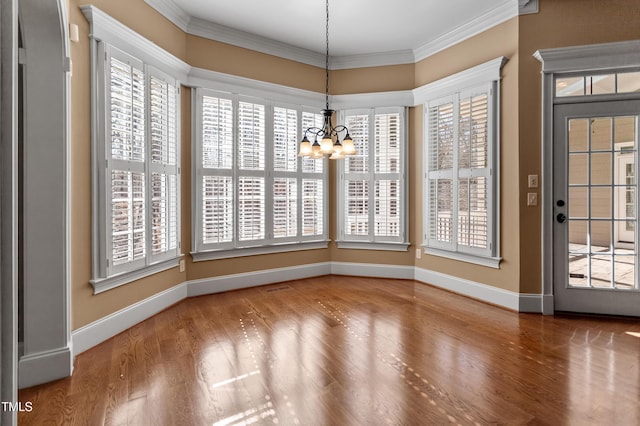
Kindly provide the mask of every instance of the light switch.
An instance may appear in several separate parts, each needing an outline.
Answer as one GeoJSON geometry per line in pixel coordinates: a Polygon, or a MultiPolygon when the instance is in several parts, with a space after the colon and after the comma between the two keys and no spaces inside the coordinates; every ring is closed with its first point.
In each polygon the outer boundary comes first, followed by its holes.
{"type": "Polygon", "coordinates": [[[536,174],[531,174],[533,175],[528,175],[528,188],[538,188],[538,175],[536,174]]]}
{"type": "Polygon", "coordinates": [[[537,193],[533,192],[535,193],[528,193],[527,196],[527,205],[530,206],[537,206],[537,193]]]}

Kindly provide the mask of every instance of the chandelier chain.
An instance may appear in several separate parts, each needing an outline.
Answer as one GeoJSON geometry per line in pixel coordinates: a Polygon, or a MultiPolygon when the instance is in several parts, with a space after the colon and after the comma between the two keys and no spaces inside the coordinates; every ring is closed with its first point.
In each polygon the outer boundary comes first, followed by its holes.
{"type": "Polygon", "coordinates": [[[329,110],[329,0],[326,0],[326,46],[325,69],[325,91],[326,109],[329,110]]]}

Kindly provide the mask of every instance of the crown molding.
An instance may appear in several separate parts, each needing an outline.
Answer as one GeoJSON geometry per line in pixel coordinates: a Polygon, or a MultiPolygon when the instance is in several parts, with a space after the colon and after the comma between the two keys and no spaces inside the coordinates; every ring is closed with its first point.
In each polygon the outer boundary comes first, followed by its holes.
{"type": "Polygon", "coordinates": [[[187,32],[188,25],[191,19],[190,15],[180,7],[172,0],[144,0],[147,4],[157,11],[185,32],[187,32]]]}
{"type": "Polygon", "coordinates": [[[414,50],[415,57],[415,61],[418,62],[424,59],[461,42],[498,25],[518,15],[518,9],[513,0],[507,0],[503,4],[467,23],[462,25],[432,41],[428,42],[414,50]]]}
{"type": "MultiPolygon", "coordinates": [[[[515,17],[520,13],[534,13],[523,11],[530,9],[534,3],[537,12],[537,0],[506,0],[503,4],[467,23],[445,34],[414,49],[354,55],[334,56],[330,57],[330,69],[335,70],[406,64],[415,63],[515,17]]],[[[177,26],[187,33],[193,35],[314,66],[324,68],[325,64],[325,55],[320,53],[224,26],[190,16],[172,0],[144,0],[148,5],[156,10],[177,26]]]]}
{"type": "Polygon", "coordinates": [[[263,53],[323,68],[325,67],[325,55],[271,39],[210,22],[202,19],[192,17],[186,31],[187,33],[212,40],[229,44],[263,53]]]}
{"type": "Polygon", "coordinates": [[[613,69],[636,68],[640,63],[640,40],[631,40],[629,41],[617,42],[569,47],[542,49],[535,52],[533,56],[542,63],[542,72],[547,73],[592,71],[602,69],[613,69]]]}
{"type": "Polygon", "coordinates": [[[143,61],[160,69],[169,70],[173,77],[184,82],[191,66],[162,48],[155,43],[142,36],[93,5],[85,5],[79,7],[90,24],[90,37],[95,40],[99,41],[103,41],[116,46],[143,61]]]}
{"type": "Polygon", "coordinates": [[[443,96],[449,95],[455,90],[460,90],[493,81],[501,80],[501,69],[508,60],[504,55],[497,58],[484,63],[417,88],[412,91],[414,98],[413,102],[415,106],[443,96]]]}
{"type": "Polygon", "coordinates": [[[331,70],[351,69],[381,66],[385,66],[407,64],[412,64],[416,63],[413,50],[412,49],[366,54],[337,56],[331,56],[329,66],[331,70]]]}
{"type": "Polygon", "coordinates": [[[518,0],[518,6],[519,14],[521,15],[530,14],[534,14],[539,12],[539,9],[538,0],[518,0]]]}

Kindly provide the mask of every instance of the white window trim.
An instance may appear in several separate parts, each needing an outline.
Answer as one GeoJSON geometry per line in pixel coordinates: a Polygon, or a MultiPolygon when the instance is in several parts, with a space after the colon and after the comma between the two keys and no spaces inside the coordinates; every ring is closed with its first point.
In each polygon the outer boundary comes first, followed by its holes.
{"type": "Polygon", "coordinates": [[[181,245],[180,197],[180,86],[178,81],[170,74],[131,55],[112,45],[93,38],[91,42],[92,76],[91,86],[92,126],[92,209],[93,213],[92,226],[93,270],[90,282],[94,289],[94,295],[156,273],[179,265],[181,245]],[[108,133],[107,104],[109,98],[107,87],[109,81],[107,60],[112,54],[116,57],[126,57],[138,63],[145,75],[145,85],[148,89],[151,76],[165,78],[176,86],[176,120],[177,144],[176,159],[177,179],[176,186],[177,211],[176,248],[166,253],[154,255],[151,250],[151,236],[148,210],[151,206],[151,192],[150,178],[152,170],[149,145],[149,94],[145,95],[145,162],[141,165],[145,174],[145,241],[146,253],[144,258],[118,267],[109,266],[111,237],[108,233],[111,214],[108,183],[111,178],[107,175],[110,170],[108,150],[110,146],[107,142],[108,133]]]}
{"type": "MultiPolygon", "coordinates": [[[[192,211],[192,256],[195,261],[202,261],[274,253],[327,248],[329,241],[328,236],[329,220],[327,199],[329,195],[328,180],[328,160],[324,158],[322,178],[323,184],[323,231],[321,235],[304,236],[300,234],[295,237],[281,238],[273,238],[273,217],[268,208],[273,202],[272,186],[274,178],[280,175],[294,172],[273,172],[273,111],[275,107],[294,109],[298,111],[298,132],[302,135],[302,113],[312,112],[312,108],[268,99],[257,98],[205,88],[197,88],[193,91],[192,102],[192,119],[193,123],[192,142],[192,187],[195,198],[192,211]],[[234,184],[234,236],[232,242],[217,244],[202,242],[201,216],[202,206],[202,190],[201,179],[206,174],[200,166],[202,155],[202,101],[203,95],[231,100],[233,104],[233,117],[234,151],[237,146],[237,106],[240,100],[265,105],[265,183],[265,238],[256,242],[249,241],[244,244],[237,240],[237,192],[234,184]]],[[[298,169],[294,174],[299,183],[305,178],[313,175],[302,171],[299,158],[298,169]]],[[[302,231],[301,196],[298,201],[298,230],[302,231]]],[[[238,176],[237,158],[234,154],[234,162],[230,172],[234,179],[238,176]]],[[[298,195],[302,189],[298,184],[298,195]]]]}
{"type": "MultiPolygon", "coordinates": [[[[344,110],[339,113],[343,124],[348,115],[369,115],[370,119],[369,134],[370,152],[369,159],[369,170],[366,174],[371,184],[375,181],[375,174],[374,169],[375,159],[373,147],[375,136],[375,114],[399,113],[401,117],[400,148],[400,163],[399,167],[400,183],[399,193],[401,198],[400,237],[375,237],[373,227],[369,225],[369,236],[348,236],[344,234],[345,222],[344,214],[345,208],[344,190],[345,182],[344,161],[339,161],[337,168],[337,177],[336,182],[338,233],[337,248],[344,249],[378,250],[397,251],[407,251],[410,244],[408,240],[408,187],[407,180],[408,150],[408,121],[406,107],[384,107],[380,108],[372,108],[344,110]]],[[[374,204],[373,185],[371,185],[369,205],[371,213],[374,204]]]]}
{"type": "Polygon", "coordinates": [[[502,259],[500,255],[500,172],[499,156],[500,142],[500,90],[501,70],[507,59],[503,56],[426,85],[414,90],[414,96],[416,100],[424,103],[423,153],[423,191],[425,195],[423,199],[423,253],[493,268],[498,268],[502,259]],[[438,247],[438,244],[430,244],[428,233],[430,216],[429,205],[429,199],[427,195],[428,181],[428,125],[429,103],[445,97],[476,90],[483,87],[489,89],[489,152],[490,171],[489,182],[491,197],[489,208],[488,239],[490,245],[489,256],[471,249],[459,251],[457,242],[453,244],[454,250],[448,248],[438,247]]]}

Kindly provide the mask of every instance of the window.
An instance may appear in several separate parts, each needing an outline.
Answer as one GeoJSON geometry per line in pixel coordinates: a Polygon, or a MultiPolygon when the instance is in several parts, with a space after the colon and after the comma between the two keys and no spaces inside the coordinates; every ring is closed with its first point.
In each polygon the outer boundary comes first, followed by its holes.
{"type": "Polygon", "coordinates": [[[94,141],[94,194],[98,195],[94,201],[94,277],[92,281],[97,293],[160,270],[176,266],[179,253],[179,189],[180,185],[178,107],[179,86],[175,79],[159,70],[101,41],[98,46],[97,76],[94,95],[96,134],[94,141]]]}
{"type": "Polygon", "coordinates": [[[326,247],[327,234],[325,223],[326,178],[324,174],[325,160],[314,160],[298,157],[297,152],[303,128],[322,124],[322,115],[305,111],[301,108],[277,104],[263,99],[251,98],[221,93],[206,89],[197,89],[195,98],[196,106],[196,148],[195,155],[196,207],[194,215],[195,238],[193,255],[195,260],[204,260],[264,253],[326,247]]]}
{"type": "Polygon", "coordinates": [[[406,151],[405,144],[406,136],[405,115],[404,108],[379,108],[381,109],[356,110],[343,112],[344,124],[348,127],[358,153],[345,158],[339,165],[339,201],[338,205],[339,231],[338,247],[343,248],[398,250],[406,250],[408,246],[406,235],[406,221],[407,203],[405,177],[406,151]]]}
{"type": "Polygon", "coordinates": [[[475,77],[467,77],[475,83],[470,89],[466,84],[465,78],[452,79],[448,82],[437,82],[434,93],[447,95],[427,100],[425,107],[425,232],[425,252],[495,267],[499,264],[497,241],[498,229],[497,186],[498,114],[499,70],[502,64],[502,59],[493,65],[497,68],[497,78],[493,69],[488,82],[477,84],[479,78],[473,69],[467,72],[475,77]]]}
{"type": "Polygon", "coordinates": [[[640,91],[640,72],[636,71],[625,71],[616,73],[561,76],[555,78],[555,91],[556,97],[585,96],[613,94],[634,93],[640,91]]]}

